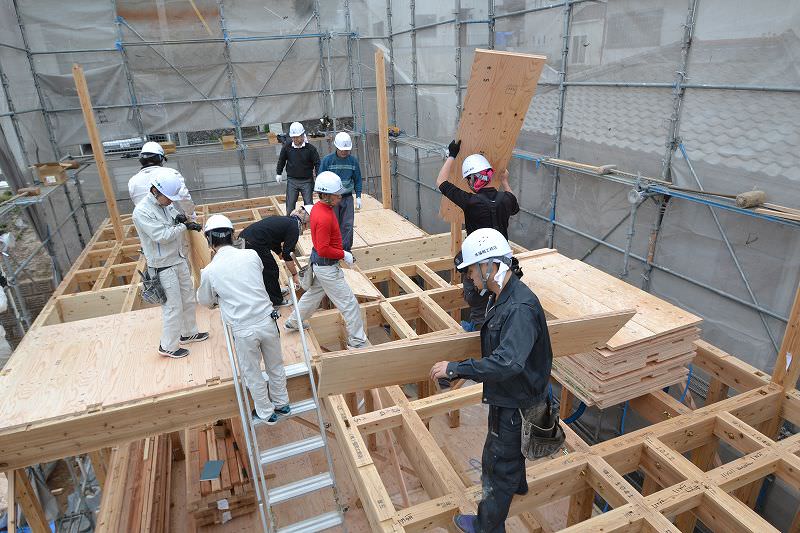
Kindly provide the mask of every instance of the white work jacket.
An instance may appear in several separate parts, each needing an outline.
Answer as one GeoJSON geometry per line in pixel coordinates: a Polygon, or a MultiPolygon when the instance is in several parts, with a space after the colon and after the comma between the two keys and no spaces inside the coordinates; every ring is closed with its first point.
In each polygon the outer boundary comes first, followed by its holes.
{"type": "Polygon", "coordinates": [[[152,194],[148,194],[135,208],[132,217],[140,239],[142,250],[146,258],[148,267],[156,268],[173,266],[186,259],[182,249],[182,236],[186,229],[185,224],[176,224],[174,218],[178,215],[178,211],[171,205],[165,207],[160,205],[152,194]]]}
{"type": "Polygon", "coordinates": [[[201,270],[201,279],[196,298],[200,304],[209,307],[219,304],[223,319],[234,331],[265,323],[274,309],[265,289],[262,276],[263,264],[256,251],[251,249],[238,249],[231,246],[224,246],[217,251],[209,264],[201,270]]]}
{"type": "Polygon", "coordinates": [[[173,175],[177,177],[181,183],[181,187],[179,191],[180,199],[173,203],[177,210],[194,220],[196,218],[195,213],[195,205],[186,185],[183,176],[176,170],[170,168],[158,166],[152,166],[143,168],[128,181],[128,189],[130,197],[135,206],[139,204],[141,200],[150,195],[150,190],[152,182],[155,178],[160,178],[166,175],[173,175]]]}

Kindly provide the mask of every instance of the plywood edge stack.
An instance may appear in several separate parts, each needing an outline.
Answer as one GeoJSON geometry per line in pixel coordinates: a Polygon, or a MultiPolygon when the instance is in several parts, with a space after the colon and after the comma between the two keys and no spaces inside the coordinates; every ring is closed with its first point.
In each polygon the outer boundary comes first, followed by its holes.
{"type": "Polygon", "coordinates": [[[244,434],[240,418],[222,420],[212,424],[185,430],[187,447],[186,485],[187,489],[187,511],[194,518],[196,527],[224,523],[236,517],[256,510],[256,500],[244,442],[244,434]],[[218,478],[208,481],[200,481],[201,473],[205,464],[215,460],[223,460],[222,471],[218,478]]]}

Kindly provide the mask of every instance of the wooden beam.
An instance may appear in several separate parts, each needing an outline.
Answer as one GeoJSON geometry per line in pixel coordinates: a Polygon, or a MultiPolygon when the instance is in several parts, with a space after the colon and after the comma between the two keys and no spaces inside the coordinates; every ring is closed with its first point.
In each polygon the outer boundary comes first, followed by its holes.
{"type": "Polygon", "coordinates": [[[378,133],[382,200],[382,204],[385,209],[392,209],[392,199],[391,178],[389,162],[388,129],[389,127],[388,120],[386,84],[385,68],[383,50],[378,49],[375,54],[376,90],[378,114],[378,133]]]}
{"type": "Polygon", "coordinates": [[[82,67],[78,64],[72,64],[73,75],[90,141],[106,203],[113,228],[115,239],[119,242],[123,242],[124,234],[116,201],[116,197],[108,171],[103,146],[93,113],[91,100],[85,76],[82,67]]]}
{"type": "Polygon", "coordinates": [[[25,518],[33,533],[48,533],[51,531],[40,501],[29,479],[25,469],[18,469],[14,471],[14,484],[15,496],[25,518]]]}
{"type": "MultiPolygon", "coordinates": [[[[427,377],[432,364],[442,360],[457,360],[480,356],[480,333],[474,333],[428,338],[376,346],[364,349],[323,354],[320,358],[318,368],[320,376],[319,392],[323,395],[350,392],[389,385],[411,383],[427,377]]],[[[554,357],[584,353],[607,342],[634,314],[631,310],[573,319],[552,321],[547,323],[554,357]]]]}
{"type": "MultiPolygon", "coordinates": [[[[483,153],[497,172],[496,184],[500,171],[507,169],[518,135],[531,102],[542,69],[546,61],[545,56],[479,49],[475,52],[456,139],[461,140],[461,148],[449,180],[460,188],[467,190],[467,185],[461,174],[461,168],[464,158],[474,153],[483,153]]],[[[451,223],[451,234],[455,253],[460,246],[458,237],[464,218],[462,210],[443,196],[439,215],[446,221],[451,223]]]]}
{"type": "Polygon", "coordinates": [[[5,473],[7,481],[7,525],[8,533],[17,533],[17,519],[18,521],[17,508],[15,473],[11,469],[5,473]]]}

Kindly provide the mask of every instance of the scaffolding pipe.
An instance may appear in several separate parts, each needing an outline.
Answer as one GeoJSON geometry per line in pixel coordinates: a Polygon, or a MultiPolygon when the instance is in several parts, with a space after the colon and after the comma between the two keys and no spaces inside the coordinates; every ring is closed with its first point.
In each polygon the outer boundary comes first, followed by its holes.
{"type": "MultiPolygon", "coordinates": [[[[559,73],[559,92],[557,112],[556,134],[555,143],[555,157],[559,158],[561,154],[562,136],[564,117],[564,109],[565,105],[567,64],[569,49],[569,33],[571,13],[571,0],[566,0],[563,5],[563,19],[561,61],[561,69],[559,73]]],[[[556,167],[553,177],[553,182],[550,201],[550,223],[547,235],[547,245],[550,249],[554,247],[554,242],[558,187],[560,179],[560,169],[556,167]]]]}
{"type": "Polygon", "coordinates": [[[140,110],[137,104],[138,100],[136,96],[135,87],[126,50],[122,44],[123,38],[122,26],[118,12],[116,0],[111,0],[111,5],[114,16],[114,20],[117,36],[117,46],[121,58],[132,110],[136,121],[137,129],[140,137],[145,138],[145,132],[144,125],[140,110]]]}
{"type": "Polygon", "coordinates": [[[2,84],[7,106],[10,112],[1,114],[0,116],[9,116],[11,119],[13,129],[18,141],[19,146],[23,157],[23,164],[27,167],[31,165],[31,163],[24,141],[16,115],[21,113],[15,111],[13,100],[10,91],[10,84],[1,64],[0,65],[0,83],[2,84]]]}

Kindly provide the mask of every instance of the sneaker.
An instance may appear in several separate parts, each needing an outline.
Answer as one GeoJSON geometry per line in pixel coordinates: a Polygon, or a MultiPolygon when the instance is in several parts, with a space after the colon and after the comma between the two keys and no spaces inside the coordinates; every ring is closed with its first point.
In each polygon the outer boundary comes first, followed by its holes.
{"type": "Polygon", "coordinates": [[[283,417],[287,416],[291,413],[291,409],[290,405],[286,405],[279,408],[276,407],[272,415],[265,421],[267,425],[274,425],[283,417]]]}
{"type": "MultiPolygon", "coordinates": [[[[284,328],[288,331],[297,331],[299,330],[297,326],[293,323],[291,323],[288,321],[284,324],[284,328]]],[[[309,325],[305,320],[303,323],[303,328],[304,330],[309,329],[309,325]]]]}
{"type": "Polygon", "coordinates": [[[281,302],[277,303],[274,303],[273,301],[273,307],[282,307],[290,305],[291,303],[288,299],[284,298],[281,302]]]}
{"type": "Polygon", "coordinates": [[[167,350],[163,348],[159,344],[158,353],[163,356],[176,359],[185,357],[189,355],[189,350],[182,348],[178,348],[177,350],[171,351],[167,350]]]}
{"type": "Polygon", "coordinates": [[[209,333],[205,332],[200,332],[190,336],[180,336],[180,344],[187,344],[197,342],[201,342],[207,340],[209,337],[209,333]]]}
{"type": "Polygon", "coordinates": [[[467,533],[475,533],[477,530],[477,515],[472,515],[456,514],[453,518],[453,522],[457,529],[459,531],[467,533]]]}

